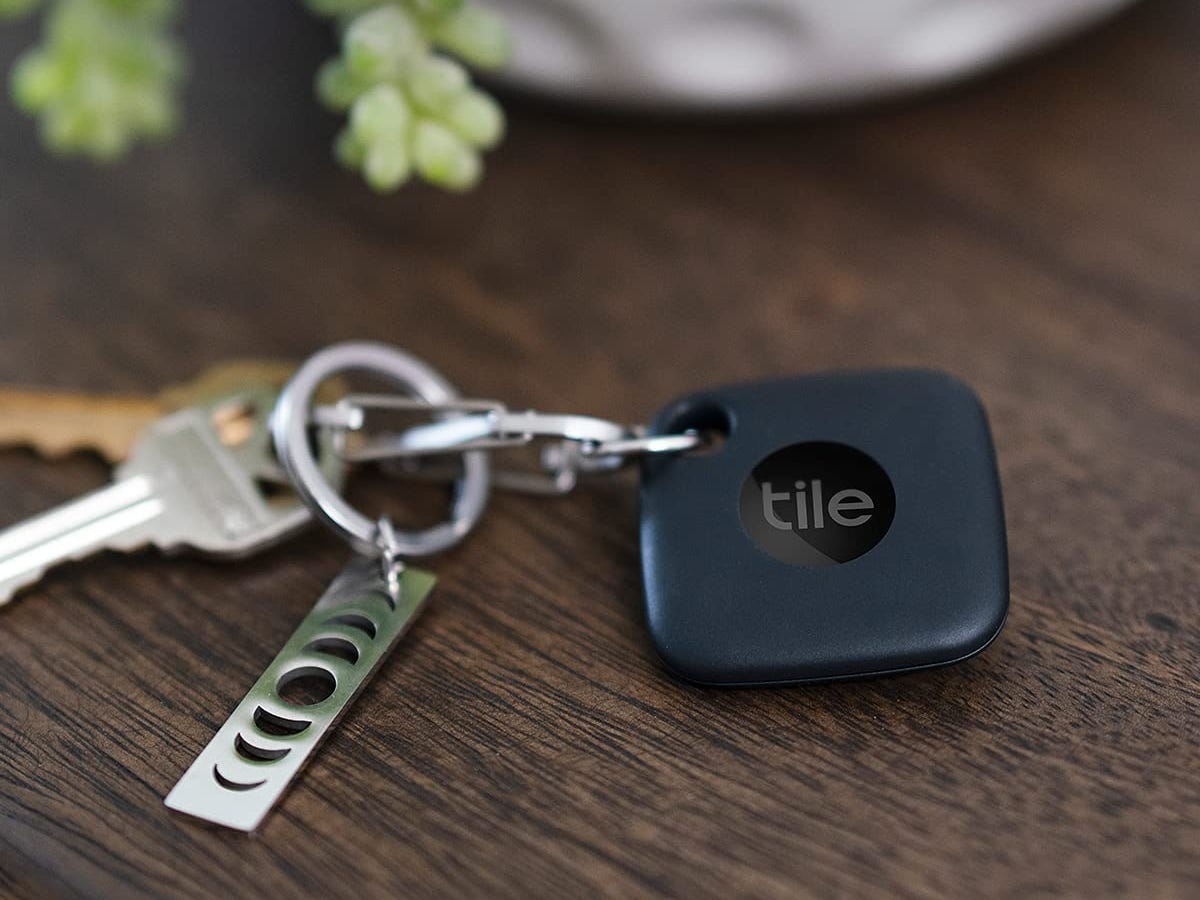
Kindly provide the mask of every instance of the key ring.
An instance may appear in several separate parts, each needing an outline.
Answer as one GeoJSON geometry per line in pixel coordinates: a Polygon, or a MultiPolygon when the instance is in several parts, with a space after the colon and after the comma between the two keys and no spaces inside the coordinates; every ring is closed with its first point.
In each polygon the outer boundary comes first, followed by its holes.
{"type": "Polygon", "coordinates": [[[329,482],[321,470],[309,440],[312,401],[321,383],[330,377],[355,371],[383,378],[429,405],[453,404],[459,395],[452,385],[431,366],[404,351],[376,342],[346,342],[330,346],[312,356],[298,369],[280,394],[270,423],[276,451],[297,492],[316,517],[349,542],[360,554],[392,558],[432,555],[459,543],[476,524],[484,511],[491,487],[490,460],[481,450],[463,453],[462,474],[455,482],[450,520],[417,532],[400,530],[373,520],[352,507],[329,482]]]}

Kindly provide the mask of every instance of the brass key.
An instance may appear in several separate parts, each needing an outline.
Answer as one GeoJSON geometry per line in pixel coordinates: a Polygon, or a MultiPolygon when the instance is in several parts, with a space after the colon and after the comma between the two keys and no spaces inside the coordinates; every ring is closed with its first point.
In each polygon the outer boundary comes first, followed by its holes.
{"type": "MultiPolygon", "coordinates": [[[[200,406],[254,384],[282,387],[294,370],[294,364],[273,360],[233,360],[213,366],[192,381],[168,387],[155,396],[105,394],[0,386],[0,447],[27,446],[52,459],[79,450],[93,450],[113,464],[126,459],[135,440],[151,424],[177,409],[200,406]]],[[[224,444],[237,445],[241,431],[252,426],[248,418],[233,410],[222,420],[219,412],[214,422],[224,444]]]]}

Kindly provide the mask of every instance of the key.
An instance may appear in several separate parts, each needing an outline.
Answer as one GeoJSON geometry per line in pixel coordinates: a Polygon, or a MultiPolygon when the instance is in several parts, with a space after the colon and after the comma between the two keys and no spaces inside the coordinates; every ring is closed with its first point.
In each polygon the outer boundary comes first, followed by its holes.
{"type": "MultiPolygon", "coordinates": [[[[208,407],[188,407],[153,423],[134,446],[129,459],[115,471],[112,484],[0,532],[0,606],[60,563],[84,558],[102,550],[130,552],[150,547],[169,553],[187,550],[218,558],[241,558],[282,541],[310,521],[310,513],[292,492],[274,455],[267,422],[277,391],[266,384],[227,395],[208,407]]],[[[329,465],[325,474],[340,477],[331,453],[322,454],[329,465]]]]}
{"type": "Polygon", "coordinates": [[[0,386],[0,446],[29,446],[51,460],[78,450],[93,449],[109,462],[116,463],[125,459],[140,434],[155,421],[176,410],[192,406],[212,404],[217,399],[257,385],[281,388],[295,367],[291,363],[269,360],[235,360],[216,365],[188,383],[168,387],[156,396],[112,395],[0,386]]]}

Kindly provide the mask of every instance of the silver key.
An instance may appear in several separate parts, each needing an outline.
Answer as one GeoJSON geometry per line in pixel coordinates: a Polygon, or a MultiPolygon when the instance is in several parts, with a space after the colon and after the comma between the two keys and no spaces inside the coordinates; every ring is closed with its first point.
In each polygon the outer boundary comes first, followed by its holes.
{"type": "Polygon", "coordinates": [[[267,388],[237,393],[209,407],[185,409],[167,416],[150,427],[134,448],[127,462],[116,470],[113,484],[0,532],[0,606],[60,563],[84,558],[104,549],[129,552],[153,546],[168,553],[189,550],[220,558],[241,558],[282,541],[312,520],[307,508],[292,494],[272,451],[267,420],[276,392],[267,388]],[[233,422],[230,417],[241,415],[245,421],[233,422]]]}

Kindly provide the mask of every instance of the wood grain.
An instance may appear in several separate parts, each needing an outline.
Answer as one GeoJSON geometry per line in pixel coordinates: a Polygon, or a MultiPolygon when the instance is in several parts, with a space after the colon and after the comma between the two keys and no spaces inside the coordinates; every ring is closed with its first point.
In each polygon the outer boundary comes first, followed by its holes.
{"type": "MultiPolygon", "coordinates": [[[[968,664],[909,677],[783,690],[706,691],[674,681],[659,667],[642,628],[633,483],[603,484],[557,501],[500,496],[476,537],[434,564],[442,579],[434,604],[255,840],[171,817],[160,801],[344,561],[346,550],[320,532],[242,565],[109,556],[65,569],[0,616],[0,892],[23,897],[521,896],[826,897],[1196,897],[1200,890],[1200,304],[1200,7],[1190,0],[1152,2],[1075,42],[989,79],[918,101],[826,117],[707,124],[583,115],[513,101],[512,134],[477,192],[460,199],[422,188],[376,199],[327,159],[335,120],[313,111],[309,80],[330,39],[295,3],[191,3],[187,27],[195,61],[187,130],[177,141],[110,170],[46,158],[24,119],[0,110],[0,380],[91,389],[152,390],[227,356],[301,356],[336,339],[368,335],[401,344],[437,363],[469,392],[638,421],[682,391],[736,379],[855,366],[918,364],[947,368],[978,388],[992,416],[1006,496],[1012,572],[1012,616],[998,643],[968,664]]],[[[0,453],[1,518],[8,523],[102,481],[103,464],[80,454],[53,465],[20,450],[0,453]]],[[[0,36],[4,59],[33,39],[20,27],[0,36]]]]}

